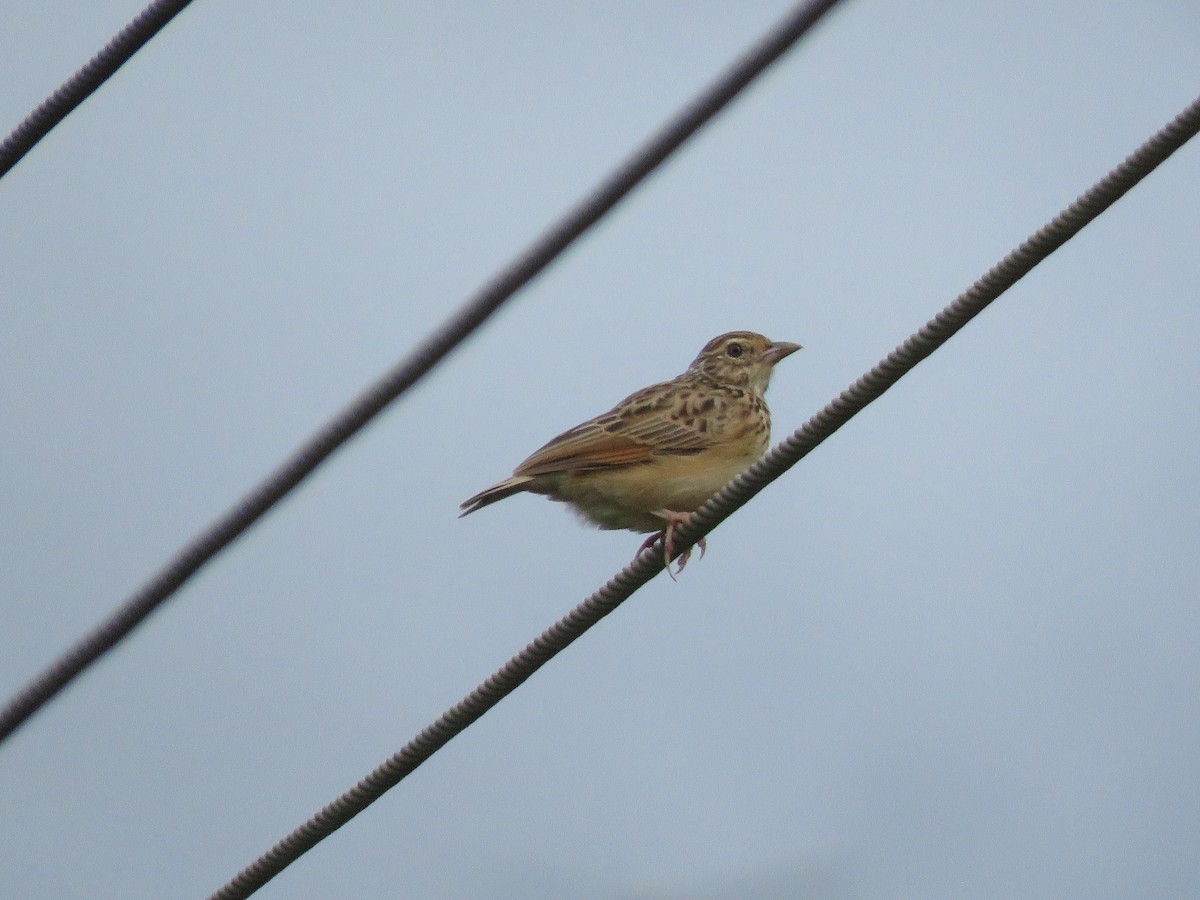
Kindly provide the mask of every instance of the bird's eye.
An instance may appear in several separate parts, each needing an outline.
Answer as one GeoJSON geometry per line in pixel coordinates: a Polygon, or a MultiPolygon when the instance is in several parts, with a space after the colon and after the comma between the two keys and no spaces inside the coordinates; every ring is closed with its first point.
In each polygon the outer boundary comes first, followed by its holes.
{"type": "Polygon", "coordinates": [[[732,358],[738,358],[742,356],[744,352],[744,347],[741,343],[733,342],[726,347],[726,355],[732,358]]]}

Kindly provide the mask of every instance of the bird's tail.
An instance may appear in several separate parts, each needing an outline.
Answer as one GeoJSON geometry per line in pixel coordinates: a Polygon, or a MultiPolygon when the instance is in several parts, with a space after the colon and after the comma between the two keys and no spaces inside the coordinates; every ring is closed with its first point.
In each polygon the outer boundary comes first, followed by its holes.
{"type": "Polygon", "coordinates": [[[528,484],[534,480],[531,476],[519,476],[515,475],[478,493],[460,504],[460,518],[493,503],[528,489],[528,484]]]}

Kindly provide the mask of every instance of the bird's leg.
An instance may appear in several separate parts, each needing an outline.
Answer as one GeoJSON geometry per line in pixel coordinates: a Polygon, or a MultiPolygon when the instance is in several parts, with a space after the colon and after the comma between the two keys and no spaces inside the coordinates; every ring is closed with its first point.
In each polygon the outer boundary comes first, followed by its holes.
{"type": "MultiPolygon", "coordinates": [[[[664,530],[652,533],[639,547],[634,558],[635,562],[642,552],[650,548],[662,537],[665,542],[669,541],[668,530],[664,530]]],[[[672,571],[670,565],[670,550],[665,550],[666,569],[672,580],[676,580],[676,575],[672,571]]]]}
{"type": "Polygon", "coordinates": [[[635,554],[635,561],[642,552],[648,549],[663,535],[662,531],[652,533],[639,547],[638,550],[635,554]]]}
{"type": "MultiPolygon", "coordinates": [[[[672,580],[676,580],[676,576],[682,572],[691,554],[691,546],[679,556],[677,569],[672,573],[671,566],[675,529],[689,518],[690,514],[663,509],[653,511],[653,514],[663,519],[667,523],[661,534],[663,540],[665,567],[672,580]]],[[[702,538],[696,543],[701,549],[701,559],[706,551],[706,539],[702,538]]],[[[656,534],[644,545],[642,549],[650,545],[660,535],[656,534]]]]}

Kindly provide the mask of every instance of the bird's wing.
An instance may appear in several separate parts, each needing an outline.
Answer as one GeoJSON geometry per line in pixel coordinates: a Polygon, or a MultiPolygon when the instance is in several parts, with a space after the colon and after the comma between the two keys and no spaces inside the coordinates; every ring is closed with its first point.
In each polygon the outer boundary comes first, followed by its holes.
{"type": "Polygon", "coordinates": [[[553,439],[517,467],[514,474],[531,476],[602,469],[643,463],[663,455],[686,455],[700,452],[712,444],[711,436],[702,431],[697,419],[686,417],[677,396],[663,385],[656,385],[633,394],[611,411],[573,428],[553,439]]]}

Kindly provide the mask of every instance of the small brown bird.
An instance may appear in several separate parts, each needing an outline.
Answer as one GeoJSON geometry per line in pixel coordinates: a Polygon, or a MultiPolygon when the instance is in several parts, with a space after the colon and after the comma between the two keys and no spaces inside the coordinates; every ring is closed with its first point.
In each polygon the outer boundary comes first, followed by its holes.
{"type": "MultiPolygon", "coordinates": [[[[773,342],[758,333],[737,330],[710,340],[682,375],[631,394],[609,411],[556,436],[517,467],[512,476],[462,502],[460,517],[516,493],[528,491],[570,504],[579,515],[601,529],[625,529],[640,533],[655,532],[640,546],[638,554],[662,536],[669,575],[675,528],[731,479],[741,473],[767,450],[770,434],[770,416],[764,397],[775,364],[802,347],[797,343],[773,342]]],[[[680,556],[678,572],[683,570],[691,549],[680,556]]],[[[705,550],[705,540],[700,540],[701,556],[705,550]]]]}

